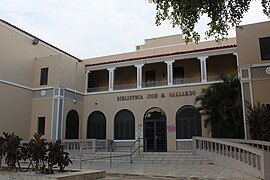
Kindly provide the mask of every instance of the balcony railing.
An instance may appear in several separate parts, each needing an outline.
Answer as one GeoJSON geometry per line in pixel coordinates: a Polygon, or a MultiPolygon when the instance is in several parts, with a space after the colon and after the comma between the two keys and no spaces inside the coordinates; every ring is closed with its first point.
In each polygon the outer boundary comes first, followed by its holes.
{"type": "Polygon", "coordinates": [[[87,92],[91,93],[89,92],[97,92],[108,91],[108,86],[103,86],[99,87],[95,87],[89,88],[88,87],[87,92]]]}
{"type": "Polygon", "coordinates": [[[216,76],[208,76],[207,79],[208,82],[218,81],[222,80],[220,79],[220,75],[216,76]]]}
{"type": "MultiPolygon", "coordinates": [[[[201,82],[201,77],[193,77],[189,78],[174,78],[173,80],[173,84],[175,85],[199,83],[201,82]]],[[[162,81],[158,81],[146,82],[142,82],[142,88],[155,87],[166,86],[168,85],[168,81],[166,80],[162,81]]],[[[133,83],[135,84],[130,84],[114,85],[113,91],[114,90],[120,90],[131,89],[135,89],[137,88],[137,84],[133,83]]],[[[100,87],[96,87],[88,88],[87,91],[89,93],[93,92],[97,92],[108,91],[109,90],[108,86],[104,86],[100,87]]],[[[218,75],[216,76],[208,76],[207,78],[207,82],[211,82],[220,81],[220,76],[218,75]]]]}
{"type": "Polygon", "coordinates": [[[174,78],[173,83],[174,84],[186,84],[197,83],[201,82],[201,77],[194,77],[190,78],[174,78]]]}
{"type": "Polygon", "coordinates": [[[114,85],[114,90],[118,90],[129,89],[133,89],[137,88],[137,84],[125,84],[121,85],[114,85]]]}
{"type": "Polygon", "coordinates": [[[167,81],[155,81],[151,82],[142,82],[142,87],[153,87],[162,86],[166,86],[167,85],[167,81]]]}

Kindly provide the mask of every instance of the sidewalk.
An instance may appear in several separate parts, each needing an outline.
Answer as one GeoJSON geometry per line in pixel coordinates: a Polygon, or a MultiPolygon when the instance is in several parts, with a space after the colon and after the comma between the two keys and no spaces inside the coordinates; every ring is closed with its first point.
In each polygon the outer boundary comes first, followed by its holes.
{"type": "MultiPolygon", "coordinates": [[[[108,175],[105,179],[112,179],[116,180],[123,179],[136,179],[140,180],[145,179],[145,180],[149,179],[162,179],[166,180],[175,179],[226,179],[249,180],[257,180],[260,178],[257,178],[241,171],[220,166],[211,164],[156,164],[124,163],[113,163],[111,168],[108,163],[103,163],[105,162],[100,163],[94,162],[95,163],[88,162],[84,162],[81,169],[101,170],[105,170],[108,175]]],[[[70,166],[77,169],[79,166],[78,162],[74,162],[74,164],[70,166]]]]}

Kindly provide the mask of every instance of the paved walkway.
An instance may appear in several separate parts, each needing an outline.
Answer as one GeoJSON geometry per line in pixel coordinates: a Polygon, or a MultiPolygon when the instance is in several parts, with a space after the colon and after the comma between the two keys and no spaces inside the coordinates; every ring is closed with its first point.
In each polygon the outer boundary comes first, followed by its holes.
{"type": "MultiPolygon", "coordinates": [[[[88,162],[84,162],[81,169],[101,170],[105,170],[108,174],[105,179],[119,180],[120,179],[136,179],[140,180],[145,179],[145,180],[156,179],[162,179],[166,180],[175,179],[194,179],[192,180],[199,179],[219,179],[217,180],[226,179],[249,180],[257,180],[260,178],[257,178],[241,171],[220,166],[211,164],[155,164],[123,163],[113,163],[111,168],[108,163],[103,163],[105,162],[99,163],[96,162],[92,163],[88,162]]],[[[74,162],[74,163],[71,167],[75,168],[79,168],[78,162],[74,162]]]]}

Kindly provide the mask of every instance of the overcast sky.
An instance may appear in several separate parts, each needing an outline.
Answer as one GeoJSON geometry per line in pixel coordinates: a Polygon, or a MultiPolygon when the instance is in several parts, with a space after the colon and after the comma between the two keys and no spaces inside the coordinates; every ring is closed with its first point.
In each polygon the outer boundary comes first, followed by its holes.
{"type": "MultiPolygon", "coordinates": [[[[0,18],[18,27],[79,58],[88,58],[132,51],[135,51],[135,45],[143,44],[145,39],[182,33],[178,28],[173,29],[169,23],[164,23],[160,26],[155,26],[155,6],[148,3],[148,0],[57,0],[0,0],[0,18]]],[[[245,15],[242,24],[248,24],[267,20],[267,17],[263,15],[260,4],[253,1],[249,13],[245,15]]],[[[196,29],[202,36],[207,28],[206,23],[208,18],[202,18],[196,29]]],[[[235,36],[233,28],[230,32],[230,36],[235,36]]]]}

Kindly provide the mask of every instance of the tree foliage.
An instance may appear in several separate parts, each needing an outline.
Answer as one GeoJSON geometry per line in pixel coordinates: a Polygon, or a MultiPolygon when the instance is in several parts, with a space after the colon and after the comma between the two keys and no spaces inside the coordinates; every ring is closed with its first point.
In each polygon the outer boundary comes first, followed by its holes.
{"type": "MultiPolygon", "coordinates": [[[[216,40],[222,40],[228,35],[228,31],[230,28],[230,26],[237,26],[241,21],[244,15],[250,8],[251,0],[187,0],[147,0],[151,3],[155,3],[157,12],[156,15],[156,25],[160,25],[162,21],[169,20],[173,27],[179,27],[186,39],[193,37],[196,43],[200,40],[200,36],[197,31],[194,30],[196,24],[200,19],[201,16],[205,14],[210,18],[210,22],[208,23],[209,29],[205,32],[206,38],[214,36],[216,40]]],[[[263,8],[263,13],[269,17],[270,17],[270,0],[260,0],[263,8]]]]}
{"type": "Polygon", "coordinates": [[[238,78],[236,78],[236,74],[232,75],[221,75],[220,79],[223,81],[219,83],[212,84],[206,88],[202,89],[201,94],[196,97],[196,102],[200,102],[202,104],[199,108],[200,113],[206,117],[204,126],[206,126],[211,122],[212,132],[212,136],[215,137],[238,138],[243,138],[244,133],[243,132],[243,124],[241,100],[240,87],[240,82],[238,78]]]}
{"type": "Polygon", "coordinates": [[[270,111],[264,104],[260,104],[259,102],[253,107],[249,106],[249,111],[250,111],[248,115],[249,131],[252,139],[258,140],[269,141],[270,141],[270,111]]]}

